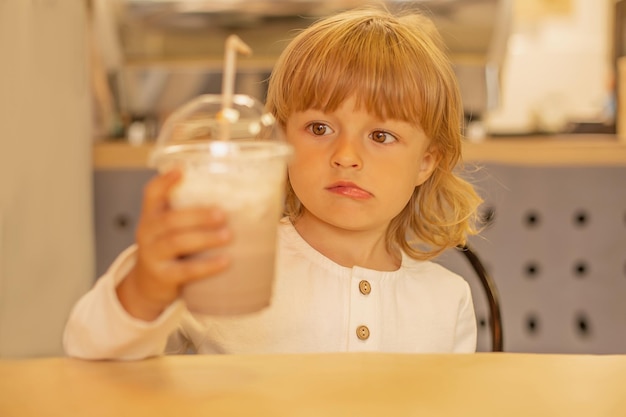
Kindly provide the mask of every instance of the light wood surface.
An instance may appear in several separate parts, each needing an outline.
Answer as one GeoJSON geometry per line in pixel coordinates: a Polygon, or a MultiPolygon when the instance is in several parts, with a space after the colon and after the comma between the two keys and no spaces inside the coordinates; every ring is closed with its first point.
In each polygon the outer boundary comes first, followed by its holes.
{"type": "MultiPolygon", "coordinates": [[[[537,166],[579,166],[612,165],[626,166],[626,142],[618,140],[617,136],[609,135],[570,135],[568,136],[551,136],[504,138],[489,138],[480,143],[464,142],[463,151],[463,160],[469,163],[498,163],[514,165],[537,166]]],[[[101,141],[94,145],[93,160],[95,169],[144,169],[148,166],[147,162],[153,147],[150,143],[136,146],[120,141],[101,141]]]]}
{"type": "Polygon", "coordinates": [[[171,356],[135,362],[92,362],[63,358],[0,360],[0,417],[80,416],[245,416],[450,416],[599,417],[626,416],[626,356],[517,354],[513,353],[484,353],[460,355],[415,355],[364,353],[345,354],[275,355],[240,356],[236,355],[207,355],[171,356]]]}

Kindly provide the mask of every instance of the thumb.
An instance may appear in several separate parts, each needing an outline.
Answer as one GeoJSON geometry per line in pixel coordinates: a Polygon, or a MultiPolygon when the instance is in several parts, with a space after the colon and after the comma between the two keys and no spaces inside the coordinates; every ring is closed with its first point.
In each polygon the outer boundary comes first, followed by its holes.
{"type": "Polygon", "coordinates": [[[169,197],[172,190],[180,181],[183,175],[180,168],[174,168],[162,174],[158,175],[149,181],[144,190],[143,205],[142,211],[143,215],[147,215],[159,213],[169,209],[169,197]]]}

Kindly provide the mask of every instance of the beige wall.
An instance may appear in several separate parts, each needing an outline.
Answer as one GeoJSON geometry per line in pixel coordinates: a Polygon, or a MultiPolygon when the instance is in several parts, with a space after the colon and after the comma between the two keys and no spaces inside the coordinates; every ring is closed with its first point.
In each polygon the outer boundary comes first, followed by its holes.
{"type": "Polygon", "coordinates": [[[74,0],[1,0],[0,5],[0,357],[23,356],[44,356],[61,354],[61,332],[70,308],[78,296],[86,290],[93,280],[93,261],[91,189],[91,114],[87,59],[85,2],[74,0]]]}

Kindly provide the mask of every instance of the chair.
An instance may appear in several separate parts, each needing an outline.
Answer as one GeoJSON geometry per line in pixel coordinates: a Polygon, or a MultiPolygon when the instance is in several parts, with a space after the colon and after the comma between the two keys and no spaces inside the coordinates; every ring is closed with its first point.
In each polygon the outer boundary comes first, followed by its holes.
{"type": "Polygon", "coordinates": [[[457,247],[465,256],[478,276],[488,301],[489,307],[489,323],[491,332],[492,352],[503,352],[503,334],[499,295],[495,284],[491,277],[486,270],[480,259],[474,251],[467,245],[457,247]]]}

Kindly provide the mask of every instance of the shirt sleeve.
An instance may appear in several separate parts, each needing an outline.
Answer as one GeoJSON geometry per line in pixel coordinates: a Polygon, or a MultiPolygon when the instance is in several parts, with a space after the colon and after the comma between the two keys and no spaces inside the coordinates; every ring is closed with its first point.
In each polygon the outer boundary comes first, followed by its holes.
{"type": "Polygon", "coordinates": [[[454,349],[454,353],[473,353],[476,351],[477,337],[477,329],[476,320],[470,286],[465,282],[465,294],[461,301],[456,328],[454,349]]]}
{"type": "MultiPolygon", "coordinates": [[[[119,301],[115,290],[117,285],[135,264],[136,246],[131,246],[118,257],[107,272],[99,278],[93,288],[80,299],[71,312],[64,331],[63,342],[65,353],[69,356],[85,359],[98,360],[102,359],[135,360],[163,354],[170,334],[175,331],[185,310],[184,303],[178,299],[171,305],[154,321],[145,321],[135,318],[128,314],[119,301]]],[[[167,350],[175,348],[170,345],[167,350]]]]}

